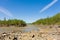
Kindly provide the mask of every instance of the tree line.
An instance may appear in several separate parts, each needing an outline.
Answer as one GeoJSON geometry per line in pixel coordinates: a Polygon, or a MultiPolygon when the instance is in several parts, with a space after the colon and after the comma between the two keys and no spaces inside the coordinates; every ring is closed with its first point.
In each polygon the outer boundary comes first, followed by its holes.
{"type": "Polygon", "coordinates": [[[35,22],[31,23],[34,24],[38,24],[49,25],[54,25],[55,24],[60,25],[60,13],[57,14],[51,17],[43,18],[45,19],[40,19],[35,22]]]}
{"type": "Polygon", "coordinates": [[[8,19],[7,21],[5,17],[4,20],[0,20],[0,27],[7,27],[11,26],[22,27],[26,26],[26,22],[22,20],[14,19],[8,19]]]}

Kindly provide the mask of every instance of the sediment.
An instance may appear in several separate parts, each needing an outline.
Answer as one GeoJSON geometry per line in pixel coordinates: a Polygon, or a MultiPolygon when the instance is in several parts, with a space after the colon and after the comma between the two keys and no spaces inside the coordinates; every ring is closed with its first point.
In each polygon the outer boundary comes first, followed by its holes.
{"type": "Polygon", "coordinates": [[[7,32],[1,33],[0,34],[0,40],[60,40],[60,30],[59,32],[60,28],[57,28],[57,30],[53,28],[50,29],[48,28],[44,29],[40,29],[39,31],[35,31],[33,30],[29,32],[24,32],[24,33],[19,31],[6,33],[7,32]]]}

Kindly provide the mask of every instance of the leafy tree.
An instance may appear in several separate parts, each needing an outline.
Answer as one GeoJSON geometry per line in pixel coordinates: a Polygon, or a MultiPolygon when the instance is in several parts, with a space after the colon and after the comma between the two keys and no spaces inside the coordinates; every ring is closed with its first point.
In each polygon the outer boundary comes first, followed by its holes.
{"type": "Polygon", "coordinates": [[[25,21],[16,19],[12,19],[6,20],[6,18],[3,19],[5,20],[0,20],[0,26],[8,26],[6,27],[13,26],[17,26],[22,27],[26,26],[26,25],[25,21]]]}
{"type": "Polygon", "coordinates": [[[49,25],[54,24],[52,25],[56,24],[60,24],[60,13],[57,14],[52,17],[48,17],[43,19],[40,19],[35,22],[32,23],[34,24],[38,24],[49,25]]]}

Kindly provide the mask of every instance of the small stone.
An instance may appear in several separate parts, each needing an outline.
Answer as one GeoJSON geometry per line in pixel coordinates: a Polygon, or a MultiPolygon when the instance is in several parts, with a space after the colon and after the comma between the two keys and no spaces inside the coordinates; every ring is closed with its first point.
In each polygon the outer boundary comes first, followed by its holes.
{"type": "Polygon", "coordinates": [[[17,40],[17,36],[16,38],[15,36],[13,40],[17,40]]]}
{"type": "Polygon", "coordinates": [[[36,36],[34,35],[31,37],[34,38],[36,36]]]}

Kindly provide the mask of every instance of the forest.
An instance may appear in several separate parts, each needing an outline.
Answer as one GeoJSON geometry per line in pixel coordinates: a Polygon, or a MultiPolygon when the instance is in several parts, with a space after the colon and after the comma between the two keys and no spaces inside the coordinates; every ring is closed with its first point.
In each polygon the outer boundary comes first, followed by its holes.
{"type": "Polygon", "coordinates": [[[37,24],[40,25],[38,24],[49,25],[56,25],[54,24],[59,25],[60,25],[60,13],[57,13],[57,14],[51,17],[43,18],[45,19],[40,19],[32,23],[33,24],[37,24]]]}
{"type": "Polygon", "coordinates": [[[11,26],[22,27],[26,26],[26,22],[22,20],[14,19],[8,19],[7,21],[5,17],[4,20],[0,20],[0,27],[7,27],[11,26]]]}

